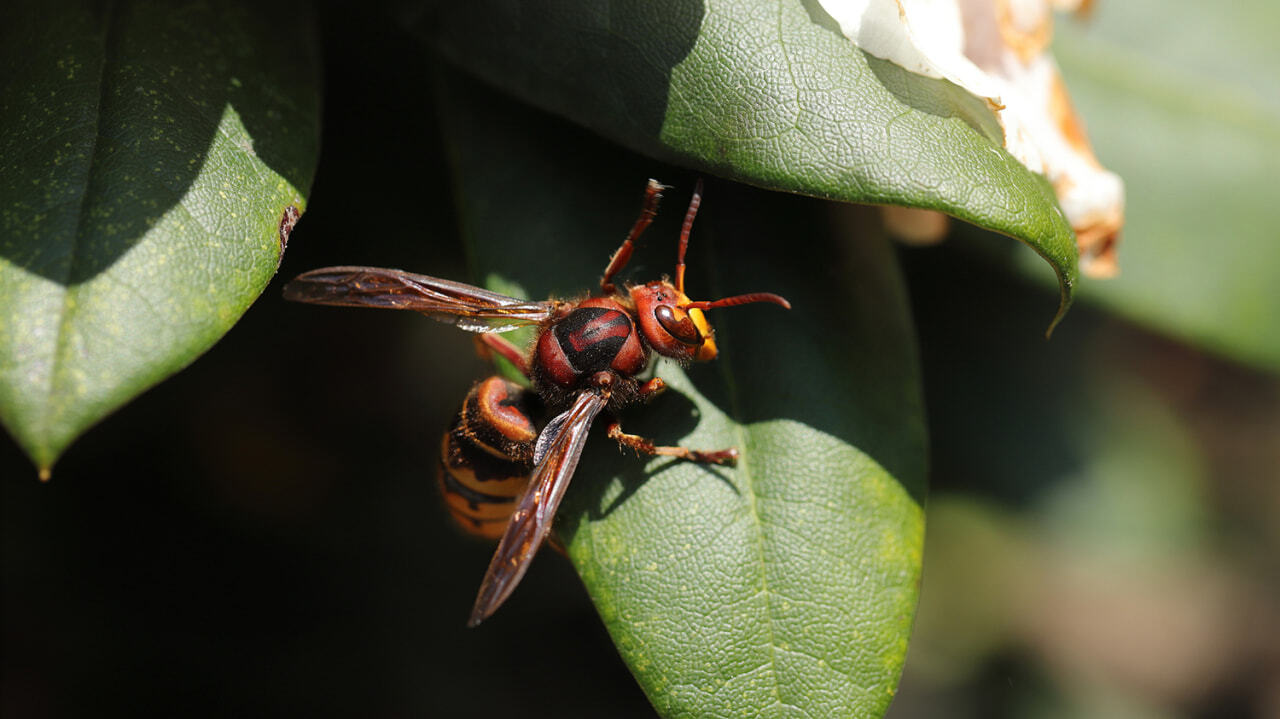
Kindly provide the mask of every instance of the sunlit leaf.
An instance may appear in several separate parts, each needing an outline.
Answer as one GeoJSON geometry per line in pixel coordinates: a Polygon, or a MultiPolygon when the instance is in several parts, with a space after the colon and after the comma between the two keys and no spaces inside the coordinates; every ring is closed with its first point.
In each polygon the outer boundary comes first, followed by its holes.
{"type": "Polygon", "coordinates": [[[854,202],[904,205],[935,209],[1025,241],[1052,265],[1061,284],[1061,312],[1068,306],[1077,271],[1075,239],[1045,178],[1031,173],[1002,148],[998,126],[984,102],[948,82],[923,77],[867,55],[842,36],[836,23],[815,2],[762,0],[680,1],[655,4],[645,2],[597,3],[564,1],[536,5],[490,2],[447,4],[421,21],[421,30],[450,60],[512,94],[643,153],[758,186],[854,202]]]}
{"type": "Polygon", "coordinates": [[[7,4],[0,21],[0,344],[0,419],[44,472],[84,429],[150,386],[191,362],[229,329],[272,277],[309,185],[317,153],[318,71],[314,29],[304,6],[125,2],[104,5],[69,1],[7,4]]]}

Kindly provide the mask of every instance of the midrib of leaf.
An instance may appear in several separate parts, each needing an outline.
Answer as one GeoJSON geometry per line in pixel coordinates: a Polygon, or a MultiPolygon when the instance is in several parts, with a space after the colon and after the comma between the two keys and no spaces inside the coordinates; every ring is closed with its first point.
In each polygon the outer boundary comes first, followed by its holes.
{"type": "MultiPolygon", "coordinates": [[[[74,315],[73,307],[78,294],[70,282],[83,255],[81,244],[85,235],[87,212],[93,192],[94,169],[97,164],[101,146],[100,138],[104,113],[103,109],[107,101],[107,69],[112,57],[109,50],[118,15],[115,2],[106,5],[100,46],[102,54],[97,80],[98,92],[98,101],[95,109],[92,146],[81,184],[84,189],[80,197],[76,224],[63,280],[63,300],[58,322],[58,329],[50,362],[49,376],[42,420],[43,436],[51,436],[52,429],[51,424],[56,413],[54,401],[60,375],[65,371],[64,360],[69,334],[69,324],[74,315]]],[[[41,466],[42,475],[48,471],[48,466],[41,466]]]]}
{"type": "Polygon", "coordinates": [[[793,132],[798,132],[803,138],[804,134],[799,126],[798,115],[804,112],[804,105],[800,89],[801,85],[796,76],[791,60],[791,53],[784,40],[785,36],[784,29],[784,10],[780,2],[776,7],[775,15],[776,21],[775,27],[777,34],[777,42],[780,49],[792,90],[797,113],[793,118],[789,129],[793,132]]]}
{"type": "MultiPolygon", "coordinates": [[[[760,575],[760,593],[764,596],[766,617],[767,616],[770,688],[777,705],[805,711],[801,708],[782,701],[781,694],[781,679],[777,661],[778,642],[774,616],[773,595],[769,586],[763,522],[758,506],[754,478],[751,471],[750,456],[752,452],[748,434],[738,418],[742,416],[740,409],[739,392],[733,371],[732,352],[720,357],[717,370],[724,378],[729,406],[729,415],[740,452],[735,474],[742,477],[748,499],[760,575]]],[[[717,330],[717,338],[722,341],[732,332],[717,330]]],[[[712,262],[710,266],[715,267],[716,263],[712,262]]]]}

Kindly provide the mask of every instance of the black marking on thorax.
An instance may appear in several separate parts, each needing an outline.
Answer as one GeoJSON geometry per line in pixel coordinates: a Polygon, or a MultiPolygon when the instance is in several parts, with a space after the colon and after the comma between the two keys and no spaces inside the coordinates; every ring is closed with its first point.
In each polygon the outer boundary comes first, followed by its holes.
{"type": "Polygon", "coordinates": [[[580,375],[608,369],[616,356],[634,329],[631,319],[621,311],[597,307],[575,309],[552,329],[554,335],[569,362],[580,375]]]}

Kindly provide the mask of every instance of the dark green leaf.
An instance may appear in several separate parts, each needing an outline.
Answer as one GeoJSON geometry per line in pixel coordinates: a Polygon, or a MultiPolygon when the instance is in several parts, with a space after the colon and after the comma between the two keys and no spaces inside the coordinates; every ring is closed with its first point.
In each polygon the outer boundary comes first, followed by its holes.
{"type": "Polygon", "coordinates": [[[762,187],[848,201],[932,208],[1024,241],[1053,266],[1061,287],[1060,317],[1070,303],[1077,272],[1075,239],[1045,178],[1029,172],[998,145],[995,121],[982,103],[949,83],[913,75],[890,63],[867,56],[841,35],[834,23],[814,2],[761,0],[630,2],[562,2],[530,4],[494,1],[448,4],[422,24],[434,45],[457,64],[534,105],[566,117],[632,149],[762,187]]]}
{"type": "Polygon", "coordinates": [[[98,4],[67,1],[11,4],[0,19],[0,308],[0,419],[44,472],[84,429],[140,392],[194,360],[229,329],[272,277],[287,239],[287,208],[301,212],[317,153],[318,67],[314,28],[305,6],[140,2],[98,4]]]}
{"type": "MultiPolygon", "coordinates": [[[[560,516],[561,536],[624,659],[663,716],[879,716],[891,701],[902,666],[917,594],[922,545],[925,443],[917,364],[908,312],[895,261],[870,212],[710,181],[692,239],[688,287],[695,296],[708,298],[750,291],[778,291],[794,302],[793,312],[764,304],[711,311],[722,356],[687,372],[664,360],[656,370],[671,388],[653,403],[622,416],[624,429],[667,443],[709,449],[737,446],[743,455],[737,468],[719,468],[625,456],[599,431],[587,451],[560,516]],[[855,238],[843,237],[837,208],[868,230],[855,238]]],[[[479,91],[454,78],[442,94],[447,134],[455,154],[462,218],[474,262],[490,287],[509,290],[517,284],[533,296],[590,288],[635,217],[647,174],[676,185],[633,262],[632,279],[647,280],[672,268],[679,224],[694,178],[621,151],[537,113],[479,91]]]]}

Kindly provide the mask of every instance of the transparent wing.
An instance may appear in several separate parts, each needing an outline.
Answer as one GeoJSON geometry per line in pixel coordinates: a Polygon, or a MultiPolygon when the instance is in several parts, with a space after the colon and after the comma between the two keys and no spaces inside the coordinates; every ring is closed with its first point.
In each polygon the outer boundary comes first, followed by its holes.
{"type": "Polygon", "coordinates": [[[462,283],[391,269],[367,267],[343,266],[317,269],[301,274],[285,286],[283,293],[286,300],[318,304],[412,310],[475,332],[504,332],[518,327],[542,323],[552,317],[560,303],[556,301],[528,301],[510,297],[462,283]]]}
{"type": "Polygon", "coordinates": [[[606,403],[599,395],[583,392],[569,410],[553,419],[538,441],[540,459],[533,471],[529,487],[519,501],[508,526],[491,561],[479,590],[468,624],[472,628],[492,614],[510,595],[524,575],[551,528],[555,513],[576,468],[592,423],[606,403]]]}

